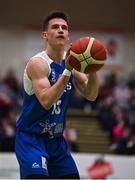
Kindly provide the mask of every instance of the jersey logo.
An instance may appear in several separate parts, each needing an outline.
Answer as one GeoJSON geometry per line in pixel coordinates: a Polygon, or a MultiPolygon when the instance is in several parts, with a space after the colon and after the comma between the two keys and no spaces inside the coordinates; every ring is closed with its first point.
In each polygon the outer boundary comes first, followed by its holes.
{"type": "Polygon", "coordinates": [[[63,129],[63,123],[60,123],[56,125],[54,130],[54,134],[62,133],[63,129]]]}
{"type": "Polygon", "coordinates": [[[55,69],[52,69],[52,72],[51,83],[55,83],[56,81],[56,76],[55,69]]]}
{"type": "Polygon", "coordinates": [[[32,168],[40,168],[40,165],[37,163],[33,163],[32,166],[32,168]]]}
{"type": "Polygon", "coordinates": [[[40,122],[39,125],[43,127],[43,129],[41,133],[42,134],[46,134],[44,133],[48,134],[49,138],[51,138],[51,140],[54,136],[53,135],[52,127],[53,127],[57,124],[54,122],[50,124],[49,125],[49,120],[46,120],[46,122],[40,122]]]}

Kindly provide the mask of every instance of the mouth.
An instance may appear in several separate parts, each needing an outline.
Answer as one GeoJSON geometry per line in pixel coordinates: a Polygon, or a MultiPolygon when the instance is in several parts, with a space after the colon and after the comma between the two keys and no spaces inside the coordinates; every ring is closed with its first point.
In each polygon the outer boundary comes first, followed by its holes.
{"type": "Polygon", "coordinates": [[[60,39],[64,39],[64,36],[62,35],[57,36],[56,38],[60,39]]]}

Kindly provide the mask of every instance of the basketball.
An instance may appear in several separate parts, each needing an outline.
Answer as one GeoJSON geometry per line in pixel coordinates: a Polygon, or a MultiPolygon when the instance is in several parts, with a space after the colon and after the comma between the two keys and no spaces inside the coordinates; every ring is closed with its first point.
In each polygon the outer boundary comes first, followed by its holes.
{"type": "Polygon", "coordinates": [[[101,69],[104,65],[106,61],[107,57],[107,53],[106,49],[102,43],[102,42],[92,37],[83,37],[79,39],[78,39],[73,42],[72,43],[68,51],[67,50],[66,58],[67,58],[70,65],[76,70],[80,72],[85,73],[87,74],[91,72],[95,72],[101,69]]]}

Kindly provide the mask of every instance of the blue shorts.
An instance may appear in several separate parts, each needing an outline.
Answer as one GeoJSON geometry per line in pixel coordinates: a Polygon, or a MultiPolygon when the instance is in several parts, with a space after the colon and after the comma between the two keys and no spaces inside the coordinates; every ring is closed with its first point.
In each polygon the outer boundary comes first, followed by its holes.
{"type": "Polygon", "coordinates": [[[44,135],[36,135],[31,133],[19,131],[17,131],[16,134],[16,141],[15,150],[17,158],[19,163],[20,169],[20,173],[21,179],[22,179],[29,175],[34,174],[41,174],[46,175],[52,177],[58,177],[70,174],[74,174],[78,173],[78,171],[75,163],[71,155],[66,142],[63,136],[51,139],[48,136],[44,135]]]}

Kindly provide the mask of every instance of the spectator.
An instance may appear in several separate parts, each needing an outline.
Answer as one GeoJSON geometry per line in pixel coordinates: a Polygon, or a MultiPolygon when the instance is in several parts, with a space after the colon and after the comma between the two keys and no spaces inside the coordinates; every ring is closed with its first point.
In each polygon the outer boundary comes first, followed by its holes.
{"type": "Polygon", "coordinates": [[[116,107],[116,105],[114,101],[112,96],[109,96],[104,99],[105,100],[100,101],[100,104],[98,106],[98,110],[97,108],[98,114],[98,120],[104,130],[107,132],[111,143],[113,142],[113,129],[117,123],[116,119],[115,118],[114,107],[116,107]]]}
{"type": "Polygon", "coordinates": [[[123,135],[118,141],[114,149],[114,151],[116,154],[125,155],[131,155],[135,154],[135,134],[130,135],[130,128],[126,126],[125,127],[123,133],[123,135]]]}
{"type": "Polygon", "coordinates": [[[10,78],[10,74],[7,74],[5,78],[2,79],[4,80],[0,82],[0,107],[4,106],[2,105],[4,104],[12,106],[14,109],[18,114],[20,113],[23,102],[21,92],[21,87],[20,89],[16,77],[15,79],[15,75],[12,73],[11,72],[11,76],[10,78]]]}
{"type": "Polygon", "coordinates": [[[6,84],[9,88],[10,89],[14,92],[13,93],[17,94],[20,93],[20,87],[18,81],[14,72],[16,72],[14,70],[10,69],[7,73],[3,80],[4,84],[6,84]]]}
{"type": "Polygon", "coordinates": [[[2,116],[0,130],[1,128],[0,141],[0,151],[3,152],[14,152],[15,135],[15,127],[16,119],[16,115],[13,109],[9,106],[5,106],[5,107],[3,106],[2,112],[2,116]]]}
{"type": "Polygon", "coordinates": [[[135,127],[135,95],[133,95],[130,99],[129,104],[128,113],[129,123],[131,127],[135,127]]]}
{"type": "Polygon", "coordinates": [[[134,96],[135,96],[135,71],[134,70],[130,72],[129,75],[127,83],[129,88],[131,92],[131,95],[134,96]]]}
{"type": "Polygon", "coordinates": [[[64,133],[65,139],[66,139],[70,149],[72,152],[78,152],[79,151],[78,147],[77,138],[77,133],[75,129],[74,128],[66,127],[64,133]]]}
{"type": "Polygon", "coordinates": [[[121,107],[118,106],[114,109],[116,122],[117,123],[115,127],[114,126],[113,131],[114,143],[117,143],[119,139],[123,137],[124,132],[125,128],[127,128],[129,124],[129,123],[126,117],[125,109],[124,109],[121,107]]]}
{"type": "Polygon", "coordinates": [[[128,106],[129,100],[131,96],[131,93],[129,88],[126,83],[125,79],[121,78],[120,78],[117,83],[114,89],[114,93],[113,95],[115,100],[118,105],[122,106],[127,108],[128,106]]]}
{"type": "Polygon", "coordinates": [[[99,94],[98,97],[99,101],[109,96],[113,96],[113,91],[116,84],[116,74],[112,73],[113,74],[109,74],[104,77],[104,80],[103,85],[100,86],[99,94]]]}

